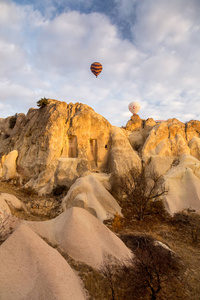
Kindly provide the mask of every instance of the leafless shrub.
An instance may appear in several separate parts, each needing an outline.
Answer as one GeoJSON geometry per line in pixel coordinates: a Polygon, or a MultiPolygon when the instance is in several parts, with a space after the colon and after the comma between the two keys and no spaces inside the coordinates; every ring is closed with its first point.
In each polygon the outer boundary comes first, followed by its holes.
{"type": "MultiPolygon", "coordinates": [[[[174,292],[176,299],[184,299],[184,295],[181,283],[181,277],[184,266],[180,258],[164,244],[155,241],[152,237],[144,235],[139,236],[124,236],[122,238],[132,250],[135,256],[128,264],[104,264],[101,269],[101,272],[106,280],[110,293],[110,299],[114,300],[118,299],[129,300],[149,299],[153,300],[160,299],[160,295],[165,295],[167,290],[175,284],[181,288],[174,292]]],[[[172,295],[161,298],[164,299],[169,299],[172,295]]]]}
{"type": "Polygon", "coordinates": [[[121,192],[121,195],[129,201],[132,205],[135,211],[137,218],[142,221],[147,214],[152,214],[152,209],[151,209],[153,201],[160,199],[160,197],[168,192],[168,188],[166,186],[164,182],[163,176],[160,175],[153,170],[147,172],[144,164],[141,169],[139,168],[134,168],[129,171],[126,175],[119,177],[113,176],[112,180],[116,189],[121,192]]]}
{"type": "Polygon", "coordinates": [[[173,214],[175,215],[171,218],[170,222],[179,229],[183,232],[184,232],[185,236],[189,237],[188,240],[190,240],[194,245],[198,245],[200,241],[200,215],[194,212],[192,211],[194,210],[186,210],[188,211],[184,211],[173,214]]]}

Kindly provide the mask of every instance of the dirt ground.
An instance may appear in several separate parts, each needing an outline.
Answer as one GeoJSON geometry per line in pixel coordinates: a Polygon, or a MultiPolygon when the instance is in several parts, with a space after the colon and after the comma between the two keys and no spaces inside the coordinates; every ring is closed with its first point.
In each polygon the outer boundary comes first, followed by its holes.
{"type": "Polygon", "coordinates": [[[54,218],[62,212],[61,203],[62,197],[50,195],[44,196],[40,196],[31,189],[23,189],[20,185],[11,183],[11,182],[0,180],[0,193],[6,193],[11,194],[18,198],[23,204],[25,210],[17,211],[11,208],[12,213],[19,218],[24,220],[28,220],[39,221],[46,220],[54,218]]]}

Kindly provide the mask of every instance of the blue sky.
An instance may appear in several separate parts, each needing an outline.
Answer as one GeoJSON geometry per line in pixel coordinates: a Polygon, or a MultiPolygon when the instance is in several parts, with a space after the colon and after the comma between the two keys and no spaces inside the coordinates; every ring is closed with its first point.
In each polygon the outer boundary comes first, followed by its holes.
{"type": "Polygon", "coordinates": [[[70,103],[80,102],[88,105],[107,119],[113,125],[124,126],[132,115],[128,110],[128,104],[133,101],[139,102],[141,106],[139,114],[141,118],[167,119],[175,117],[184,123],[192,119],[200,120],[200,0],[194,0],[67,0],[0,0],[0,117],[4,118],[21,112],[26,113],[30,107],[37,107],[36,103],[41,97],[51,98],[70,103]],[[95,61],[102,62],[103,70],[97,79],[90,71],[90,64],[95,61]]]}

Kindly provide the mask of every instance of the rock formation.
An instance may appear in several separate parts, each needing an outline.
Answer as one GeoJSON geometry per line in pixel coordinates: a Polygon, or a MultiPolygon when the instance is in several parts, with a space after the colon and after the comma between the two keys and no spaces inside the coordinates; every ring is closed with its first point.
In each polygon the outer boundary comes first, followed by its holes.
{"type": "MultiPolygon", "coordinates": [[[[105,119],[88,106],[79,103],[73,104],[49,99],[49,104],[39,109],[30,109],[25,117],[24,113],[17,116],[14,128],[9,128],[10,118],[0,119],[0,128],[1,132],[0,141],[1,166],[0,176],[4,179],[18,178],[25,187],[31,187],[41,195],[51,193],[53,187],[65,185],[70,188],[75,181],[81,177],[96,173],[113,174],[120,176],[124,175],[133,167],[140,168],[141,163],[145,163],[148,168],[152,168],[162,175],[170,172],[171,168],[178,164],[180,157],[186,154],[190,155],[198,160],[200,159],[200,121],[191,121],[185,124],[176,119],[171,119],[161,122],[156,122],[152,119],[142,120],[138,115],[132,116],[123,129],[113,126],[105,119]]],[[[108,189],[110,184],[108,180],[106,184],[108,189]]],[[[95,200],[92,207],[90,203],[90,208],[95,207],[95,200]]]]}
{"type": "Polygon", "coordinates": [[[83,262],[93,267],[99,269],[108,257],[110,257],[110,262],[112,259],[125,262],[132,257],[132,253],[119,238],[95,217],[91,214],[82,208],[75,207],[67,210],[56,218],[52,220],[40,222],[23,222],[41,237],[46,239],[52,244],[60,246],[66,253],[76,260],[83,262]]]}
{"type": "MultiPolygon", "coordinates": [[[[69,188],[67,195],[63,199],[57,217],[47,221],[35,222],[21,220],[11,215],[12,210],[20,210],[24,208],[21,202],[14,196],[4,193],[0,194],[0,224],[1,228],[0,243],[0,258],[1,262],[0,275],[0,298],[7,300],[18,299],[70,299],[78,300],[87,298],[84,293],[80,281],[68,263],[54,247],[73,259],[98,270],[107,260],[124,262],[133,257],[132,253],[119,238],[104,225],[102,221],[113,218],[116,213],[121,214],[121,209],[109,191],[113,192],[111,178],[115,176],[126,176],[130,169],[144,166],[149,170],[153,170],[160,175],[164,175],[164,180],[170,192],[163,197],[166,208],[171,215],[185,209],[200,211],[200,121],[191,121],[185,124],[175,119],[171,119],[161,122],[156,122],[152,119],[142,120],[138,115],[132,116],[125,127],[121,128],[114,126],[88,106],[78,103],[74,104],[62,102],[50,99],[48,104],[44,107],[39,109],[30,109],[26,115],[22,114],[4,119],[0,119],[0,153],[1,157],[0,176],[3,180],[18,180],[22,186],[32,188],[41,195],[51,193],[53,188],[61,186],[69,188]],[[65,211],[61,213],[63,207],[65,211]]],[[[41,200],[41,206],[45,206],[45,199],[41,200]]]]}
{"type": "Polygon", "coordinates": [[[45,242],[29,228],[22,224],[0,247],[0,259],[1,263],[0,274],[1,299],[17,300],[26,299],[31,299],[35,300],[42,299],[50,299],[64,300],[68,299],[81,300],[86,299],[80,283],[80,280],[62,256],[45,242]]]}
{"type": "Polygon", "coordinates": [[[123,214],[121,214],[121,209],[117,202],[112,195],[108,192],[97,178],[93,175],[88,175],[79,179],[73,184],[65,197],[62,202],[62,205],[65,210],[71,207],[81,207],[93,213],[99,220],[103,221],[114,217],[117,212],[119,216],[123,214]]]}
{"type": "Polygon", "coordinates": [[[141,161],[138,155],[131,146],[128,140],[125,135],[121,129],[117,127],[113,127],[112,131],[111,132],[111,147],[110,151],[109,160],[110,172],[119,176],[121,176],[127,173],[131,168],[136,167],[140,168],[141,164],[141,161]]]}
{"type": "Polygon", "coordinates": [[[180,163],[176,166],[172,167],[165,175],[165,179],[166,183],[169,187],[169,193],[164,197],[166,206],[171,215],[179,211],[190,209],[195,211],[200,212],[200,161],[188,154],[185,154],[180,157],[180,163]]]}
{"type": "MultiPolygon", "coordinates": [[[[54,100],[49,100],[49,104],[43,108],[37,109],[30,109],[25,117],[20,119],[16,124],[9,136],[2,135],[0,142],[0,152],[2,156],[8,154],[13,150],[18,151],[17,166],[17,173],[26,180],[28,186],[33,188],[38,191],[41,190],[43,194],[51,191],[55,181],[56,185],[68,184],[69,186],[74,182],[76,178],[89,171],[98,169],[105,171],[107,167],[108,153],[110,145],[110,131],[112,127],[110,123],[100,115],[94,112],[94,110],[86,105],[77,103],[75,104],[62,102],[54,100]],[[73,173],[68,171],[73,169],[73,173]]],[[[2,169],[6,168],[4,158],[2,161],[2,169]]],[[[2,124],[2,130],[4,129],[2,124]]]]}

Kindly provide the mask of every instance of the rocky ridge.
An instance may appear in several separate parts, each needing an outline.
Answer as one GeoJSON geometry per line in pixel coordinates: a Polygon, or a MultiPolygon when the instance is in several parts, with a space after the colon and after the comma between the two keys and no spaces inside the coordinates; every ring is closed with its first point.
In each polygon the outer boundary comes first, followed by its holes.
{"type": "MultiPolygon", "coordinates": [[[[112,187],[111,175],[125,176],[132,167],[141,168],[142,163],[149,170],[153,169],[164,177],[165,182],[169,189],[169,193],[163,198],[166,208],[171,215],[185,209],[200,212],[200,121],[192,121],[185,124],[176,119],[172,119],[162,122],[156,122],[152,119],[142,120],[138,115],[132,116],[124,128],[114,126],[88,106],[79,103],[71,104],[50,99],[48,105],[39,109],[30,109],[26,115],[21,114],[17,116],[15,126],[10,128],[10,118],[0,119],[0,145],[1,161],[0,176],[3,181],[12,181],[27,189],[33,190],[41,196],[51,194],[56,187],[65,187],[67,192],[59,202],[60,208],[57,212],[57,217],[47,221],[22,221],[11,214],[16,211],[29,210],[28,203],[23,203],[15,197],[5,193],[0,194],[0,222],[4,229],[0,249],[0,258],[2,262],[2,267],[0,273],[0,288],[4,299],[37,299],[41,298],[56,299],[87,299],[82,283],[63,256],[68,255],[75,260],[97,269],[105,262],[106,257],[113,258],[115,262],[129,259],[133,255],[122,241],[101,222],[116,216],[122,216],[121,208],[111,193],[112,187]],[[13,286],[16,277],[18,279],[13,286]]],[[[37,205],[40,201],[40,211],[47,211],[46,200],[37,199],[37,205]]]]}
{"type": "MultiPolygon", "coordinates": [[[[1,161],[0,176],[6,180],[14,178],[27,188],[31,188],[41,195],[49,194],[57,186],[65,186],[69,188],[75,183],[77,179],[88,175],[98,173],[123,176],[133,167],[139,167],[144,163],[162,175],[169,181],[171,170],[178,168],[182,156],[186,154],[196,159],[194,165],[199,166],[200,150],[200,121],[192,120],[185,124],[174,118],[166,121],[156,122],[151,118],[143,121],[138,115],[132,116],[123,129],[112,125],[104,118],[89,107],[80,103],[67,103],[49,99],[49,104],[39,109],[29,109],[27,115],[18,114],[14,128],[9,128],[9,118],[0,120],[0,147],[1,161]]],[[[174,197],[183,205],[178,207],[184,209],[186,204],[179,196],[180,192],[174,190],[174,197]]],[[[198,184],[193,184],[193,192],[198,195],[198,184]]],[[[199,182],[199,174],[194,172],[195,180],[199,182]]],[[[198,200],[192,209],[199,210],[198,200]]],[[[106,180],[106,185],[110,186],[109,175],[106,180]]],[[[181,186],[182,194],[185,190],[185,186],[181,186]]],[[[166,197],[166,207],[168,208],[168,198],[166,197]]],[[[186,169],[182,168],[183,174],[186,169]]]]}

